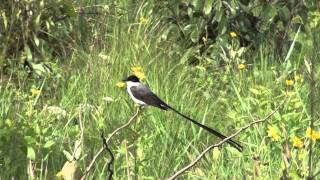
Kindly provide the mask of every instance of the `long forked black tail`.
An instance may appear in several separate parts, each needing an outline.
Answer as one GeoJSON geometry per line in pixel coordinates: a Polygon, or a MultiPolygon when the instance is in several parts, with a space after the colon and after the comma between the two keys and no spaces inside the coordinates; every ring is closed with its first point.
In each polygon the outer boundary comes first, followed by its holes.
{"type": "MultiPolygon", "coordinates": [[[[206,130],[212,134],[220,138],[221,139],[223,139],[228,138],[226,136],[215,130],[196,121],[190,118],[183,114],[166,104],[165,103],[165,107],[169,109],[170,109],[186,119],[190,121],[200,127],[206,130]]],[[[236,142],[231,139],[230,138],[227,142],[232,146],[237,149],[237,150],[241,152],[243,148],[240,144],[236,142]]]]}

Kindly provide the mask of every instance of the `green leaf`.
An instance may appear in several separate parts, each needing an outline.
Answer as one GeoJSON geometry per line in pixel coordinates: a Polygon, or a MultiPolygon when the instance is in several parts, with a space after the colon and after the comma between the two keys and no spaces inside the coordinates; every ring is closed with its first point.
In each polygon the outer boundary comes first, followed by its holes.
{"type": "Polygon", "coordinates": [[[39,41],[38,37],[34,34],[33,33],[34,41],[37,47],[39,46],[39,41]]]}
{"type": "Polygon", "coordinates": [[[221,16],[220,21],[219,19],[220,22],[218,26],[219,35],[220,34],[225,34],[227,30],[227,23],[228,23],[226,18],[221,16]]]}
{"type": "Polygon", "coordinates": [[[294,24],[303,24],[303,20],[300,15],[297,15],[291,19],[291,23],[294,24]]]}
{"type": "Polygon", "coordinates": [[[190,36],[192,42],[197,43],[199,40],[199,31],[198,26],[195,26],[195,27],[192,32],[190,36]]]}
{"type": "Polygon", "coordinates": [[[289,173],[289,178],[293,180],[300,180],[301,178],[298,173],[294,170],[291,170],[289,173]]]}
{"type": "Polygon", "coordinates": [[[24,53],[25,52],[27,56],[27,60],[30,61],[31,61],[33,56],[32,55],[31,51],[28,45],[25,45],[24,49],[24,53]]]}
{"type": "Polygon", "coordinates": [[[191,7],[188,7],[187,11],[189,18],[192,18],[193,16],[194,11],[193,10],[191,7]]]}
{"type": "Polygon", "coordinates": [[[308,62],[307,58],[304,58],[304,63],[308,73],[311,74],[311,63],[308,62]]]}
{"type": "Polygon", "coordinates": [[[261,17],[262,15],[262,18],[269,22],[273,20],[273,19],[277,14],[277,8],[274,6],[267,6],[269,7],[265,8],[264,12],[263,10],[261,17]]]}
{"type": "Polygon", "coordinates": [[[163,40],[167,40],[170,33],[173,32],[171,33],[177,32],[177,25],[176,24],[172,24],[162,33],[161,38],[163,40]]]}
{"type": "Polygon", "coordinates": [[[41,130],[39,125],[37,123],[34,128],[37,135],[41,135],[41,130]]]}
{"type": "Polygon", "coordinates": [[[3,19],[4,29],[7,29],[8,25],[8,21],[4,10],[1,14],[1,15],[3,19]]]}
{"type": "Polygon", "coordinates": [[[46,65],[42,63],[36,64],[32,63],[32,67],[35,73],[40,76],[45,76],[49,75],[51,71],[49,67],[46,65]]]}
{"type": "Polygon", "coordinates": [[[66,157],[68,161],[70,161],[74,160],[73,154],[72,156],[71,153],[67,152],[69,151],[63,150],[63,152],[66,157]]]}
{"type": "Polygon", "coordinates": [[[277,111],[274,115],[275,119],[279,121],[281,120],[281,114],[277,111]]]}
{"type": "Polygon", "coordinates": [[[296,102],[294,105],[294,108],[297,108],[295,109],[303,107],[304,103],[303,105],[303,102],[299,101],[300,102],[296,102]]]}
{"type": "Polygon", "coordinates": [[[82,148],[82,144],[81,140],[77,140],[75,143],[74,152],[74,157],[77,159],[79,159],[81,154],[82,148]]]}
{"type": "Polygon", "coordinates": [[[35,156],[36,157],[34,149],[31,147],[27,147],[27,158],[32,159],[30,160],[35,160],[35,156]]]}
{"type": "Polygon", "coordinates": [[[71,0],[65,0],[60,2],[62,2],[63,9],[66,13],[67,15],[71,17],[75,17],[76,15],[76,13],[73,5],[73,1],[71,0]]]}
{"type": "Polygon", "coordinates": [[[36,139],[35,141],[34,137],[30,136],[25,136],[24,139],[26,142],[26,144],[31,145],[31,144],[35,144],[36,143],[36,139]]]}
{"type": "Polygon", "coordinates": [[[224,11],[222,9],[222,1],[220,0],[216,0],[215,2],[214,9],[219,12],[220,12],[224,11]]]}
{"type": "Polygon", "coordinates": [[[36,18],[34,21],[35,26],[37,30],[38,30],[40,26],[41,14],[41,12],[36,18]]]}
{"type": "Polygon", "coordinates": [[[54,146],[55,142],[51,140],[47,141],[44,145],[43,148],[50,148],[53,144],[54,146]]]}
{"type": "Polygon", "coordinates": [[[181,63],[184,63],[188,61],[191,56],[193,56],[196,51],[196,48],[189,48],[183,55],[181,59],[181,63]]]}
{"type": "Polygon", "coordinates": [[[192,5],[195,9],[197,11],[201,9],[202,0],[193,0],[191,3],[192,5]]]}
{"type": "Polygon", "coordinates": [[[261,91],[253,88],[250,88],[249,91],[254,94],[257,95],[261,95],[261,91]]]}
{"type": "Polygon", "coordinates": [[[192,24],[189,24],[187,25],[183,28],[184,34],[187,34],[192,30],[193,26],[196,26],[192,24]]]}
{"type": "Polygon", "coordinates": [[[205,15],[209,15],[212,9],[213,1],[214,0],[205,0],[204,9],[203,10],[205,14],[205,15]]]}
{"type": "Polygon", "coordinates": [[[220,22],[222,18],[223,14],[223,11],[217,11],[216,13],[215,11],[215,15],[214,19],[218,22],[220,22]]]}
{"type": "Polygon", "coordinates": [[[282,7],[279,11],[279,15],[280,19],[284,22],[288,22],[290,18],[290,12],[287,6],[282,7]]]}

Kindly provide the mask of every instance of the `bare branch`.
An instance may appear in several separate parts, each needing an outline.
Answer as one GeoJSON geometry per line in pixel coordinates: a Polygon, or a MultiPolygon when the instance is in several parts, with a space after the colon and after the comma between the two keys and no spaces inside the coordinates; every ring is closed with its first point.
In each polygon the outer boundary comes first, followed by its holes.
{"type": "MultiPolygon", "coordinates": [[[[106,140],[106,143],[109,143],[110,139],[117,133],[122,129],[125,128],[131,124],[137,117],[140,111],[140,108],[138,108],[136,113],[128,120],[128,122],[123,125],[115,130],[115,131],[112,132],[106,140]]],[[[93,166],[93,165],[96,161],[99,156],[100,156],[104,149],[104,147],[101,147],[101,148],[96,154],[91,161],[91,162],[87,168],[86,169],[81,179],[82,180],[84,180],[93,166]]]]}
{"type": "Polygon", "coordinates": [[[107,167],[109,173],[108,178],[108,180],[112,180],[112,177],[114,172],[112,166],[113,163],[115,158],[114,157],[114,156],[111,150],[108,145],[103,133],[101,134],[102,142],[104,147],[110,155],[111,159],[110,157],[110,160],[107,165],[108,169],[107,167]]]}
{"type": "Polygon", "coordinates": [[[189,164],[178,171],[175,174],[168,178],[168,180],[172,180],[176,178],[182,174],[186,171],[191,168],[200,160],[201,160],[204,155],[209,151],[215,147],[219,147],[230,139],[236,136],[253,125],[255,124],[264,122],[274,115],[273,114],[277,112],[279,108],[283,105],[285,101],[284,101],[276,107],[277,108],[265,117],[265,118],[254,121],[241,128],[236,132],[233,134],[222,140],[218,143],[211,145],[198,155],[198,157],[189,164]]]}

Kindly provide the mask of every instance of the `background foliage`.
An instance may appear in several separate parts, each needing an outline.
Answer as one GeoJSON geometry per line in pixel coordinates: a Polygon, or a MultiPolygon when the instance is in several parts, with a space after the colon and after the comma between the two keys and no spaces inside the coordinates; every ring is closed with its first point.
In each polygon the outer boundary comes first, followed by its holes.
{"type": "MultiPolygon", "coordinates": [[[[216,61],[221,60],[218,55],[221,48],[228,54],[228,47],[226,47],[229,41],[229,32],[236,32],[237,39],[240,47],[244,47],[254,51],[263,43],[268,43],[276,50],[276,54],[281,57],[285,55],[292,41],[296,31],[301,25],[303,32],[307,31],[307,25],[308,11],[315,11],[316,5],[311,1],[307,2],[299,1],[276,1],[272,2],[262,1],[235,1],[207,0],[205,1],[191,0],[189,1],[163,1],[155,7],[155,12],[165,14],[165,23],[169,24],[164,33],[164,38],[171,38],[173,43],[178,43],[184,47],[190,49],[195,54],[206,57],[215,59],[216,61]]],[[[202,58],[198,58],[200,61],[202,58]]]]}
{"type": "MultiPolygon", "coordinates": [[[[209,0],[147,1],[137,2],[133,1],[65,0],[43,0],[39,1],[22,0],[18,1],[4,1],[0,7],[0,177],[4,179],[14,178],[21,179],[31,178],[50,179],[57,177],[68,179],[66,174],[74,170],[79,177],[101,146],[100,131],[108,134],[128,120],[136,109],[124,91],[114,85],[129,74],[132,66],[139,66],[147,84],[164,100],[180,111],[226,134],[230,134],[254,119],[262,118],[269,113],[280,103],[286,102],[268,123],[259,125],[241,134],[237,139],[246,147],[242,154],[227,145],[215,150],[182,177],[187,179],[196,178],[221,179],[240,178],[307,178],[309,171],[309,151],[312,146],[313,174],[320,172],[318,159],[320,154],[319,147],[320,132],[319,125],[319,87],[319,40],[320,6],[317,1],[233,1],[209,0]],[[315,121],[313,129],[308,129],[311,118],[315,121]],[[69,171],[62,168],[68,160],[69,171]]],[[[171,113],[149,108],[140,115],[136,123],[117,135],[110,145],[115,154],[114,175],[116,179],[132,177],[137,178],[164,179],[192,160],[206,147],[218,140],[171,113]]],[[[103,155],[94,165],[94,169],[89,174],[90,179],[100,179],[106,176],[107,155],[103,155]]]]}

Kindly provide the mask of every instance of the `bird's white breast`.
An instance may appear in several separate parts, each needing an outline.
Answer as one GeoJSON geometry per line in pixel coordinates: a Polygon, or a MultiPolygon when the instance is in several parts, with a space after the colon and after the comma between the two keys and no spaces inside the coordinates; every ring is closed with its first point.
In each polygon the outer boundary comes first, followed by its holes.
{"type": "Polygon", "coordinates": [[[133,96],[132,92],[131,92],[130,88],[135,86],[139,86],[141,84],[138,82],[132,82],[128,81],[126,82],[127,86],[127,91],[132,99],[133,99],[134,102],[141,105],[146,105],[146,103],[145,103],[142,101],[141,101],[133,96]]]}

